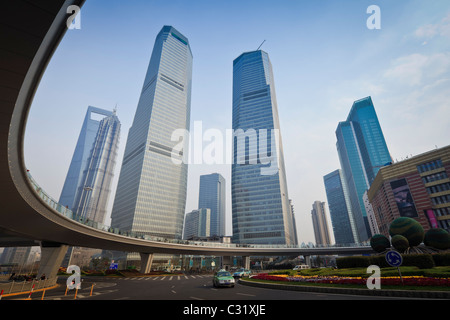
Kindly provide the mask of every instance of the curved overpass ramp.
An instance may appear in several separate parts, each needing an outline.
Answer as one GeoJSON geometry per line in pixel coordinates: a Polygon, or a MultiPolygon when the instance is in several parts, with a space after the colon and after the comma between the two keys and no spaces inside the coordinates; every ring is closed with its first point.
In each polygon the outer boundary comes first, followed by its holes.
{"type": "MultiPolygon", "coordinates": [[[[63,245],[61,253],[66,246],[76,246],[150,254],[156,253],[177,254],[191,254],[225,256],[286,255],[348,254],[372,253],[371,247],[329,248],[318,248],[312,249],[252,246],[244,247],[220,245],[183,244],[134,238],[97,229],[75,221],[53,209],[37,194],[28,176],[24,160],[24,137],[27,118],[30,107],[41,78],[54,52],[67,30],[66,23],[71,13],[67,13],[67,8],[71,5],[83,6],[84,0],[68,0],[38,1],[14,0],[2,5],[1,19],[0,64],[0,97],[2,106],[0,110],[0,175],[1,179],[0,190],[0,247],[15,246],[33,246],[40,245],[44,248],[57,248],[63,245]]],[[[59,260],[62,253],[57,257],[48,258],[59,260]]]]}

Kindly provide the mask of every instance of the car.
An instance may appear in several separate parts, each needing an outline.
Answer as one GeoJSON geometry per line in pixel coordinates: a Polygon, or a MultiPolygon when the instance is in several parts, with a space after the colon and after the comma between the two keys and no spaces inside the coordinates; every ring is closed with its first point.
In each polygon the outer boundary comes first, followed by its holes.
{"type": "Polygon", "coordinates": [[[308,269],[310,268],[309,265],[297,265],[292,269],[295,270],[299,270],[308,269]]]}
{"type": "Polygon", "coordinates": [[[241,268],[242,269],[238,269],[233,275],[233,277],[237,278],[246,277],[244,276],[249,276],[251,272],[247,269],[241,268]]]}
{"type": "Polygon", "coordinates": [[[235,280],[231,274],[231,273],[225,270],[220,270],[214,274],[213,281],[213,286],[216,287],[220,287],[224,286],[229,287],[234,287],[235,285],[235,280]]]}

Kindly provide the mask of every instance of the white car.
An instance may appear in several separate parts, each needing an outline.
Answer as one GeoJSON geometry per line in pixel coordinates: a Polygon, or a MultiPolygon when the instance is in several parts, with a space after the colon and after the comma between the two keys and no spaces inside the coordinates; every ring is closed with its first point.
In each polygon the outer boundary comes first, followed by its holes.
{"type": "Polygon", "coordinates": [[[298,265],[294,267],[293,270],[301,270],[307,269],[311,268],[307,265],[298,265]]]}

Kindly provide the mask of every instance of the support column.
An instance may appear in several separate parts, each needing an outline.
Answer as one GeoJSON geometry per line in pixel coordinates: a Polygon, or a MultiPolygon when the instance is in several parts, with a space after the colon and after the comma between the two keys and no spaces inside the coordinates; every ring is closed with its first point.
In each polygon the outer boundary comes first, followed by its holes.
{"type": "Polygon", "coordinates": [[[232,264],[232,257],[230,256],[223,256],[222,259],[222,264],[221,269],[229,270],[232,264]]]}
{"type": "Polygon", "coordinates": [[[311,258],[308,254],[308,256],[304,256],[306,263],[310,268],[312,267],[311,262],[311,258]]]}
{"type": "Polygon", "coordinates": [[[243,259],[244,269],[246,269],[250,270],[250,257],[248,256],[244,256],[243,259]]]}
{"type": "Polygon", "coordinates": [[[39,269],[37,277],[39,278],[44,274],[47,279],[53,279],[57,277],[58,270],[62,263],[69,246],[56,243],[50,243],[42,242],[40,246],[41,248],[41,257],[39,269]]]}
{"type": "Polygon", "coordinates": [[[140,271],[141,273],[146,274],[151,272],[152,263],[154,254],[152,253],[140,253],[141,260],[140,271]]]}

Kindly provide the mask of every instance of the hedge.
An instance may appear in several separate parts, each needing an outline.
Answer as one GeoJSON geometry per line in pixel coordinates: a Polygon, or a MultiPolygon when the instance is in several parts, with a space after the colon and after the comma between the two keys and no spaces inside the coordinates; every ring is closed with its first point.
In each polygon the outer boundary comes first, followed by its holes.
{"type": "Polygon", "coordinates": [[[434,254],[432,255],[434,262],[436,266],[450,266],[450,253],[437,253],[439,254],[434,254]]]}
{"type": "MultiPolygon", "coordinates": [[[[439,253],[437,254],[402,254],[403,260],[402,266],[415,266],[421,269],[427,269],[432,268],[435,266],[450,266],[450,253],[439,253]]],[[[389,267],[384,255],[376,255],[372,256],[357,256],[341,257],[336,259],[336,264],[338,269],[355,268],[366,268],[372,265],[376,265],[382,268],[385,267],[389,267]]]]}

